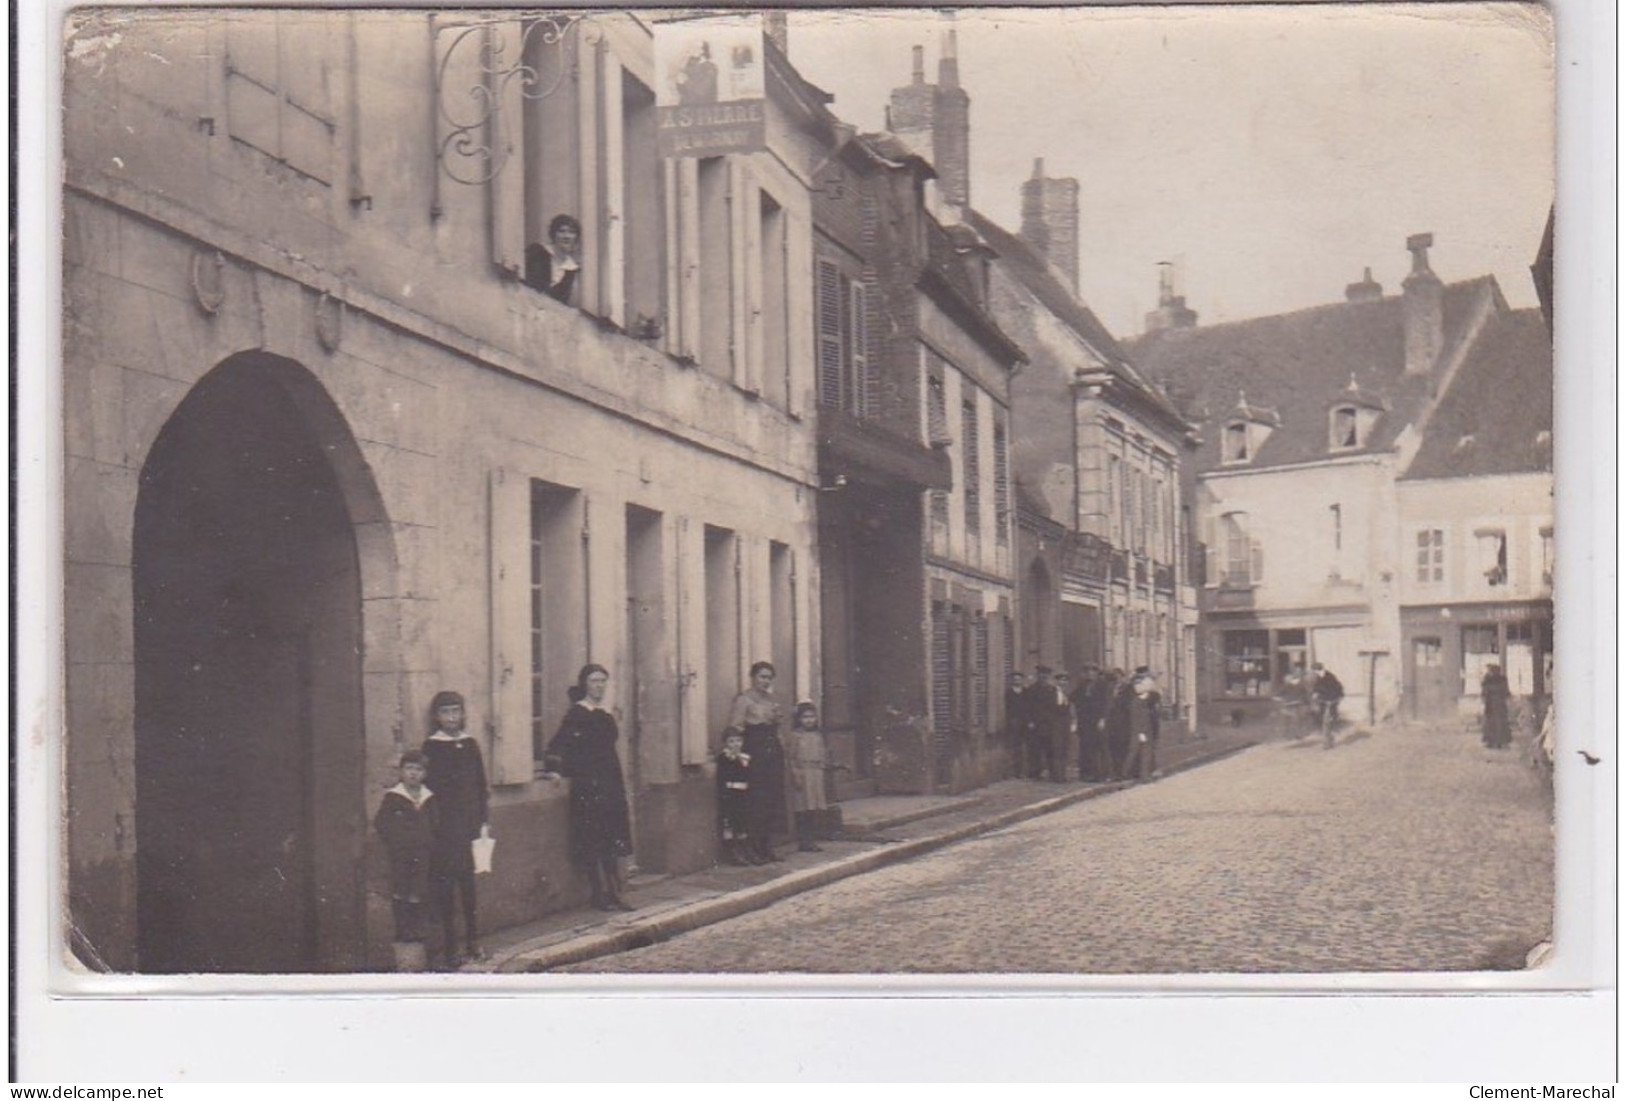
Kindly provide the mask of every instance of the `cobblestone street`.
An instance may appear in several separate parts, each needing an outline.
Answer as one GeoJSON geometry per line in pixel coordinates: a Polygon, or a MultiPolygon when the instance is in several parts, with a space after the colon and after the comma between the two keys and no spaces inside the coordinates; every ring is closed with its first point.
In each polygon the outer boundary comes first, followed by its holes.
{"type": "Polygon", "coordinates": [[[1451,728],[1393,728],[1353,736],[1329,753],[1315,740],[1269,743],[1194,771],[1083,803],[897,866],[852,878],[664,943],[575,966],[573,972],[956,972],[1095,973],[1454,970],[1516,967],[1550,931],[1554,869],[1548,792],[1514,752],[1482,749],[1475,732],[1451,728]]]}

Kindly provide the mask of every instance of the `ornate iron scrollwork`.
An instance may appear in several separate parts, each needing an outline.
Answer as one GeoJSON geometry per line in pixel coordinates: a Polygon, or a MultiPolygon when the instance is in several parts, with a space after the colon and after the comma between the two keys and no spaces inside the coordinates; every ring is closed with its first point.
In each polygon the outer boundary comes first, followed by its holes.
{"type": "Polygon", "coordinates": [[[474,185],[487,183],[503,170],[507,160],[505,144],[494,139],[508,123],[502,117],[502,101],[514,84],[524,99],[539,100],[552,95],[572,72],[566,57],[567,38],[584,16],[574,13],[518,11],[500,17],[435,24],[434,32],[437,48],[443,40],[436,73],[436,92],[439,115],[449,130],[439,142],[438,161],[448,176],[459,183],[474,185]],[[557,50],[559,61],[550,80],[526,60],[534,50],[557,50]],[[465,88],[452,86],[452,78],[471,55],[479,80],[465,88]],[[517,41],[499,36],[498,27],[518,23],[522,28],[517,41]]]}

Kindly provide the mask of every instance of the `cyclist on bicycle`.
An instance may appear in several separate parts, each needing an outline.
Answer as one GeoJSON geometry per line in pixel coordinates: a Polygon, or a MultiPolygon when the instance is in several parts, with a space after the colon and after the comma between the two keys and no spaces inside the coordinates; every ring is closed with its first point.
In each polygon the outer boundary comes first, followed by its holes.
{"type": "Polygon", "coordinates": [[[1320,663],[1312,665],[1310,697],[1313,713],[1316,717],[1325,739],[1326,749],[1334,746],[1334,729],[1338,719],[1338,706],[1344,695],[1344,689],[1337,677],[1320,663]]]}

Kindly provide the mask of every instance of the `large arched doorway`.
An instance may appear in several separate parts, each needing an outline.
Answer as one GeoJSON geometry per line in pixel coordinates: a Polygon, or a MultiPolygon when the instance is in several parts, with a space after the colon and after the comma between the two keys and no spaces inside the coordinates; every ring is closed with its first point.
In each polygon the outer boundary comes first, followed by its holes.
{"type": "Polygon", "coordinates": [[[167,422],[143,466],[134,530],[138,944],[140,970],[151,972],[288,972],[350,968],[362,958],[364,847],[361,588],[354,520],[334,464],[356,453],[339,413],[311,374],[291,362],[251,353],[228,360],[198,383],[167,422]]]}

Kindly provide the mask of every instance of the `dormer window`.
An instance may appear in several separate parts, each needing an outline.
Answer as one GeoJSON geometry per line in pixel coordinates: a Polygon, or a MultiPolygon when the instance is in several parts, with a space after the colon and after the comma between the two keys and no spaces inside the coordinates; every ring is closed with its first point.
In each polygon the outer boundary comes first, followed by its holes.
{"type": "Polygon", "coordinates": [[[1331,450],[1343,450],[1361,447],[1360,419],[1358,409],[1351,405],[1337,406],[1331,411],[1330,442],[1331,450]]]}
{"type": "Polygon", "coordinates": [[[1223,435],[1223,462],[1230,463],[1247,462],[1250,457],[1248,426],[1245,422],[1237,421],[1226,425],[1223,435]]]}

